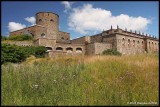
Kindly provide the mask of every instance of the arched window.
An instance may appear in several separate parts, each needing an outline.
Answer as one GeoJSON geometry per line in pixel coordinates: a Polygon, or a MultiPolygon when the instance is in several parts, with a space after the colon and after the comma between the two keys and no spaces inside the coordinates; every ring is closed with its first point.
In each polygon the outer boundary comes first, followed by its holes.
{"type": "Polygon", "coordinates": [[[139,46],[139,39],[137,42],[138,48],[139,46]]]}
{"type": "Polygon", "coordinates": [[[39,22],[43,21],[41,20],[43,19],[39,19],[39,22]]]}
{"type": "Polygon", "coordinates": [[[133,40],[133,46],[135,46],[135,40],[133,40]]]}
{"type": "Polygon", "coordinates": [[[149,41],[149,50],[151,48],[150,43],[149,41]]]}
{"type": "Polygon", "coordinates": [[[142,49],[144,47],[143,40],[142,42],[142,49]]]}
{"type": "Polygon", "coordinates": [[[73,52],[73,48],[69,47],[67,48],[66,49],[67,53],[72,53],[73,52]]]}
{"type": "Polygon", "coordinates": [[[128,47],[130,47],[130,39],[128,39],[128,47]]]}
{"type": "Polygon", "coordinates": [[[64,39],[64,37],[61,37],[61,39],[64,39]]]}
{"type": "Polygon", "coordinates": [[[45,34],[43,33],[42,32],[41,37],[45,37],[45,34]]]}
{"type": "Polygon", "coordinates": [[[62,51],[64,49],[62,47],[58,47],[57,46],[56,51],[62,51]]]}
{"type": "Polygon", "coordinates": [[[73,48],[69,47],[67,48],[66,49],[66,50],[70,50],[73,51],[73,48]]]}
{"type": "Polygon", "coordinates": [[[76,53],[82,53],[82,48],[76,48],[76,53]]]}
{"type": "Polygon", "coordinates": [[[53,22],[53,19],[49,20],[52,22],[53,22]]]}
{"type": "Polygon", "coordinates": [[[125,39],[123,37],[122,42],[122,46],[125,46],[125,39]]]}
{"type": "Polygon", "coordinates": [[[47,52],[52,50],[52,48],[50,47],[46,47],[47,51],[47,52]]]}

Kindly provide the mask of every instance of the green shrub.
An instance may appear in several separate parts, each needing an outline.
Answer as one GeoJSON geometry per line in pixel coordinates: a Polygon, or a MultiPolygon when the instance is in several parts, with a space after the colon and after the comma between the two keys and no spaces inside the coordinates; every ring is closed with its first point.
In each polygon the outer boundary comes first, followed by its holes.
{"type": "Polygon", "coordinates": [[[116,55],[121,56],[122,54],[120,52],[115,49],[106,49],[108,50],[104,50],[102,54],[105,55],[116,55]]]}
{"type": "Polygon", "coordinates": [[[28,35],[12,35],[14,36],[9,36],[9,38],[7,39],[12,40],[21,41],[28,40],[32,40],[34,38],[32,36],[28,35]]]}
{"type": "Polygon", "coordinates": [[[1,40],[4,41],[2,40],[6,40],[9,39],[5,36],[1,36],[1,40]]]}
{"type": "Polygon", "coordinates": [[[45,56],[45,54],[46,48],[43,46],[35,46],[37,47],[33,46],[29,47],[30,46],[25,47],[14,45],[6,44],[2,44],[2,47],[1,54],[2,52],[1,57],[1,64],[8,62],[17,63],[24,61],[25,59],[31,55],[33,55],[38,58],[41,58],[45,56]]]}
{"type": "Polygon", "coordinates": [[[24,47],[14,45],[6,44],[2,44],[2,46],[1,53],[2,51],[1,58],[1,64],[5,63],[6,62],[11,62],[16,63],[24,61],[27,57],[27,53],[22,49],[24,47]]]}
{"type": "Polygon", "coordinates": [[[26,47],[24,47],[24,49],[27,53],[29,55],[33,55],[38,58],[41,58],[45,56],[45,53],[47,49],[43,46],[29,46],[31,47],[28,46],[26,47]]]}

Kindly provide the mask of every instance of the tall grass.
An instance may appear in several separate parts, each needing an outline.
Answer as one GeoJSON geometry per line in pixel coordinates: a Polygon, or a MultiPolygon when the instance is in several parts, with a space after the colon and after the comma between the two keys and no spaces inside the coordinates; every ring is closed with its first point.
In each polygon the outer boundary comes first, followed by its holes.
{"type": "Polygon", "coordinates": [[[37,59],[33,57],[28,58],[24,63],[20,64],[10,64],[2,65],[2,97],[1,104],[4,105],[67,105],[139,105],[134,102],[149,103],[147,104],[138,104],[141,105],[154,105],[154,106],[159,104],[158,93],[158,55],[144,54],[143,55],[113,56],[101,56],[67,57],[45,58],[41,58],[37,59]]]}

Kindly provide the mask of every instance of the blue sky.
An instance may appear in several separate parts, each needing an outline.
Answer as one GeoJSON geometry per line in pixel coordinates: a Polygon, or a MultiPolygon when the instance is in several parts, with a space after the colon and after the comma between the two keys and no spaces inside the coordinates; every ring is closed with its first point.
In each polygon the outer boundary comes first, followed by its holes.
{"type": "Polygon", "coordinates": [[[13,2],[9,1],[11,2],[2,2],[2,11],[1,15],[2,19],[1,28],[2,34],[0,35],[5,35],[5,36],[9,35],[9,32],[14,30],[15,29],[19,29],[25,27],[31,26],[34,22],[35,21],[30,18],[34,18],[36,13],[41,11],[45,12],[48,11],[56,13],[59,15],[59,30],[62,31],[69,32],[71,36],[72,39],[83,36],[96,34],[101,32],[101,31],[109,29],[111,25],[112,25],[114,29],[117,25],[121,28],[123,29],[128,28],[127,30],[138,31],[153,35],[154,35],[159,38],[158,25],[159,21],[158,8],[158,2],[144,1],[138,2],[123,2],[125,1],[117,2],[119,1],[113,2],[105,1],[101,2],[95,1],[97,2],[88,1],[82,2],[84,1],[75,2],[77,1],[67,2],[63,2],[59,1],[55,2],[50,1],[44,2],[37,1],[35,2],[27,1],[29,2],[24,2],[16,1],[18,2],[13,2]],[[30,20],[26,20],[24,19],[28,17],[30,20]]]}

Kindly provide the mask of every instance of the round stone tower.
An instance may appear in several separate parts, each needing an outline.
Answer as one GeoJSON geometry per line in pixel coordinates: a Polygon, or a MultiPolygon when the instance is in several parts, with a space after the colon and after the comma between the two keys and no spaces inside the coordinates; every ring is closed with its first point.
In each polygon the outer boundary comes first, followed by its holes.
{"type": "Polygon", "coordinates": [[[42,36],[46,36],[46,38],[51,39],[56,39],[58,35],[59,30],[58,25],[59,27],[59,16],[57,14],[50,12],[40,12],[36,13],[36,23],[37,25],[41,25],[47,28],[47,33],[46,31],[47,34],[40,35],[42,36]]]}

